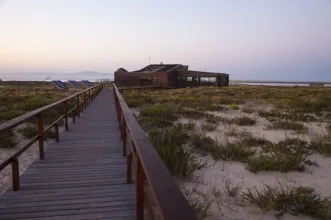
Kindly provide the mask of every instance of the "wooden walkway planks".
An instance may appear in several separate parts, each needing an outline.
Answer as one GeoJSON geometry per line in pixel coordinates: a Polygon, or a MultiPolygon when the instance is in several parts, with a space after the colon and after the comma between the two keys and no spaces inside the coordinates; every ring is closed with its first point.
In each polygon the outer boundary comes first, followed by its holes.
{"type": "Polygon", "coordinates": [[[104,89],[96,98],[76,122],[69,127],[69,131],[61,133],[60,143],[51,143],[45,152],[45,161],[36,161],[20,176],[21,186],[20,191],[15,192],[10,189],[0,197],[0,220],[20,219],[39,220],[37,219],[53,220],[114,219],[135,219],[135,184],[126,185],[126,158],[122,156],[122,146],[112,91],[104,89]]]}

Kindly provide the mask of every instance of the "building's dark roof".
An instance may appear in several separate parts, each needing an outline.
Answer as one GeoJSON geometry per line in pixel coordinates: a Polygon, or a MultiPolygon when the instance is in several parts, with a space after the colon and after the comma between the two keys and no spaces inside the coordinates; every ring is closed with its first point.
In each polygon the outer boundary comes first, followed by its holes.
{"type": "Polygon", "coordinates": [[[150,65],[149,65],[141,69],[136,71],[131,71],[134,72],[166,72],[177,68],[184,65],[180,64],[152,64],[150,65]]]}
{"type": "Polygon", "coordinates": [[[116,71],[121,72],[129,72],[127,70],[123,68],[120,68],[116,71]]]}

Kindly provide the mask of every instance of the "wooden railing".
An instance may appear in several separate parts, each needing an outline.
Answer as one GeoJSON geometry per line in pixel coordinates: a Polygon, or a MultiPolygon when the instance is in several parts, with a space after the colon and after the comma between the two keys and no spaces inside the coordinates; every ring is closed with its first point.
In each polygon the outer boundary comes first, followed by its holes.
{"type": "Polygon", "coordinates": [[[10,164],[12,164],[12,186],[14,191],[18,191],[20,189],[19,174],[19,164],[18,157],[34,144],[37,141],[39,141],[39,154],[40,160],[44,160],[44,134],[50,130],[54,127],[55,131],[55,139],[58,143],[59,139],[59,123],[64,119],[65,130],[68,130],[69,126],[68,120],[70,115],[72,115],[73,124],[75,122],[75,118],[80,116],[91,102],[103,88],[103,84],[99,84],[63,99],[46,106],[40,108],[27,113],[20,116],[4,123],[0,124],[0,133],[7,132],[16,127],[36,117],[36,120],[38,135],[34,137],[24,146],[14,154],[0,164],[0,171],[2,170],[10,164]],[[55,108],[60,106],[63,105],[64,114],[59,117],[56,121],[44,128],[43,124],[43,116],[47,111],[55,108]],[[72,109],[68,110],[68,101],[74,100],[76,105],[72,109]]]}
{"type": "Polygon", "coordinates": [[[167,168],[148,139],[145,133],[135,118],[121,94],[116,85],[114,83],[113,88],[116,107],[123,148],[123,156],[127,156],[127,181],[128,184],[132,182],[132,162],[135,169],[136,177],[136,220],[143,220],[145,215],[149,219],[174,220],[193,220],[197,219],[193,211],[175,181],[172,177],[167,168]],[[127,147],[129,147],[130,151],[128,155],[127,154],[127,147]]]}

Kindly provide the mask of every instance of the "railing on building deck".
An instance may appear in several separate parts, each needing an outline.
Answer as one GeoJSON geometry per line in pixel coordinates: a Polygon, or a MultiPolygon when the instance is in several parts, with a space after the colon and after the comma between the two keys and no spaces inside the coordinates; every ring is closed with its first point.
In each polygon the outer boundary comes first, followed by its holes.
{"type": "Polygon", "coordinates": [[[117,116],[118,116],[119,127],[121,131],[121,139],[123,141],[123,156],[127,155],[127,184],[132,182],[132,161],[136,172],[136,215],[137,220],[142,220],[146,214],[148,219],[161,219],[161,220],[194,220],[197,219],[193,211],[173,178],[172,177],[167,168],[146,136],[145,133],[133,115],[126,102],[126,103],[115,83],[113,86],[116,109],[117,108],[117,116]],[[127,155],[127,146],[129,146],[131,152],[127,155]]]}
{"type": "Polygon", "coordinates": [[[24,146],[14,154],[0,164],[0,171],[7,167],[10,164],[12,164],[12,186],[14,191],[18,191],[20,189],[19,176],[19,164],[18,157],[34,144],[37,141],[39,141],[39,154],[40,160],[44,160],[44,136],[45,132],[50,131],[54,126],[55,132],[55,139],[58,143],[59,139],[59,122],[64,119],[65,130],[68,130],[68,123],[69,115],[73,113],[72,118],[73,122],[75,122],[75,118],[80,116],[91,102],[103,88],[103,84],[99,84],[63,99],[48,105],[24,114],[18,117],[6,122],[0,124],[0,133],[7,132],[16,127],[34,118],[35,116],[37,127],[38,135],[34,137],[24,146]],[[51,124],[45,128],[43,126],[43,116],[47,111],[59,106],[63,104],[64,114],[51,124]],[[76,104],[72,109],[68,110],[68,101],[74,100],[76,104]]]}

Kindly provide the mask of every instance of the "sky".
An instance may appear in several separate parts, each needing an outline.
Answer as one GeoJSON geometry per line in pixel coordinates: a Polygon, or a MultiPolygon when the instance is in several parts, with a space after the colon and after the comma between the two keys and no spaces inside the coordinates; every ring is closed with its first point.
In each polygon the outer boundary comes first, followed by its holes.
{"type": "Polygon", "coordinates": [[[136,70],[148,65],[150,56],[151,63],[177,63],[189,65],[189,69],[230,73],[230,79],[320,80],[331,81],[331,0],[183,0],[179,1],[173,0],[25,0],[0,0],[0,78],[13,76],[27,77],[50,73],[73,73],[83,71],[95,71],[105,73],[111,73],[120,67],[130,70],[136,70]]]}

